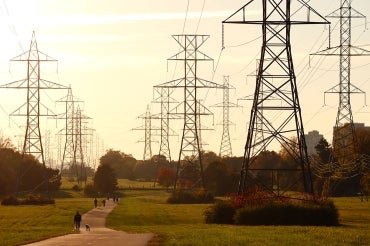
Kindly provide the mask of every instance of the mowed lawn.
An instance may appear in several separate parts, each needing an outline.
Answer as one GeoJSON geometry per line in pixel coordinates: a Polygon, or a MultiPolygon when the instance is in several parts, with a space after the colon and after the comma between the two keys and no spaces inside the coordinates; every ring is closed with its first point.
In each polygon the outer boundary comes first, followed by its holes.
{"type": "Polygon", "coordinates": [[[202,246],[217,245],[292,245],[341,245],[370,245],[370,202],[362,202],[357,198],[335,198],[334,201],[339,210],[341,226],[333,227],[291,226],[242,226],[220,225],[209,225],[204,223],[204,219],[203,212],[208,205],[197,204],[187,205],[179,205],[167,204],[166,200],[169,194],[163,191],[125,191],[125,197],[121,198],[120,204],[108,217],[107,225],[112,228],[132,232],[153,232],[158,235],[152,245],[198,245],[202,246]]]}
{"type": "Polygon", "coordinates": [[[52,236],[61,235],[73,232],[73,217],[77,210],[84,214],[93,207],[93,202],[91,198],[65,198],[63,199],[56,199],[56,205],[51,205],[35,206],[31,205],[23,206],[0,206],[0,246],[4,246],[17,245],[37,240],[44,238],[48,238],[52,236]]]}
{"type": "MultiPolygon", "coordinates": [[[[370,245],[370,202],[362,202],[357,198],[339,198],[333,199],[339,210],[341,226],[335,227],[276,226],[249,226],[209,225],[204,223],[203,211],[210,205],[199,204],[183,205],[166,204],[169,193],[162,190],[125,190],[123,196],[121,196],[119,204],[108,217],[107,226],[119,230],[131,232],[154,232],[157,236],[151,245],[190,245],[194,246],[225,245],[330,245],[370,245]]],[[[0,246],[11,246],[73,232],[73,216],[76,210],[84,213],[93,207],[92,198],[81,198],[81,192],[64,191],[70,198],[58,198],[55,205],[33,206],[0,206],[0,246]]]]}

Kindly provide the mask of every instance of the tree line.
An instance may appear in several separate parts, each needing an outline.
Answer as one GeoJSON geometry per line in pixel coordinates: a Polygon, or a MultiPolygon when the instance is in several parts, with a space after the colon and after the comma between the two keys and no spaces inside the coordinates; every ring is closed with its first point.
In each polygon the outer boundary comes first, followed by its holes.
{"type": "MultiPolygon", "coordinates": [[[[169,162],[164,156],[159,155],[155,155],[152,159],[144,161],[135,159],[132,155],[111,149],[107,151],[105,155],[100,158],[100,165],[106,165],[111,167],[117,178],[157,182],[161,185],[168,188],[172,186],[175,180],[177,161],[173,161],[169,162]]],[[[304,190],[303,184],[296,181],[300,179],[302,174],[298,172],[268,171],[262,171],[273,167],[277,169],[288,169],[292,170],[301,168],[299,163],[290,155],[282,145],[280,151],[263,151],[252,160],[253,164],[253,168],[252,175],[267,186],[273,186],[277,183],[282,190],[300,191],[304,190]]],[[[203,152],[202,157],[204,176],[205,188],[217,195],[223,195],[236,192],[238,185],[243,157],[221,157],[213,152],[203,152]]],[[[330,195],[341,196],[352,196],[357,194],[362,188],[368,193],[370,190],[370,175],[369,170],[364,170],[364,172],[350,179],[345,179],[337,181],[334,187],[331,188],[330,195]]],[[[370,131],[366,129],[359,129],[356,131],[357,149],[357,155],[363,155],[370,156],[370,131]]],[[[318,159],[325,165],[329,162],[330,156],[333,150],[324,137],[315,148],[317,153],[310,157],[318,159]]],[[[187,182],[196,183],[200,171],[198,166],[187,165],[182,167],[182,175],[187,177],[187,182]]],[[[325,187],[325,180],[321,177],[312,173],[312,180],[315,193],[320,195],[325,187]]],[[[184,183],[183,186],[188,185],[184,183]]]]}
{"type": "MultiPolygon", "coordinates": [[[[101,192],[108,192],[117,188],[117,179],[126,179],[144,181],[151,181],[168,188],[173,186],[176,174],[177,161],[168,161],[164,156],[156,155],[148,161],[137,160],[131,155],[117,150],[109,149],[100,159],[100,165],[95,171],[90,168],[85,169],[86,175],[93,178],[93,188],[101,192]]],[[[61,183],[61,176],[58,169],[45,168],[37,159],[30,155],[24,155],[14,149],[9,140],[0,137],[0,196],[26,191],[31,192],[41,192],[59,190],[61,183]]],[[[216,195],[223,195],[236,192],[238,185],[243,157],[221,157],[213,152],[202,152],[202,158],[204,174],[205,188],[216,195]]],[[[299,168],[298,164],[282,145],[280,151],[263,151],[253,159],[253,175],[266,184],[274,185],[278,176],[278,184],[282,187],[299,178],[299,174],[262,172],[270,167],[281,168],[299,168]]],[[[370,188],[370,176],[368,168],[362,174],[351,179],[347,179],[337,183],[331,195],[355,195],[359,189],[359,183],[368,193],[370,188]]],[[[356,133],[357,147],[358,154],[370,156],[370,131],[366,129],[358,129],[356,133]]],[[[324,138],[316,146],[315,157],[323,163],[329,162],[330,155],[332,148],[324,138]]],[[[200,171],[198,166],[187,165],[182,167],[182,175],[190,177],[190,183],[195,183],[200,171]]],[[[325,185],[322,178],[312,175],[315,190],[318,194],[325,185]]],[[[302,191],[303,187],[298,185],[284,189],[302,191]]],[[[68,170],[61,175],[73,174],[73,170],[68,170]]],[[[182,183],[184,187],[192,184],[182,183]]]]}

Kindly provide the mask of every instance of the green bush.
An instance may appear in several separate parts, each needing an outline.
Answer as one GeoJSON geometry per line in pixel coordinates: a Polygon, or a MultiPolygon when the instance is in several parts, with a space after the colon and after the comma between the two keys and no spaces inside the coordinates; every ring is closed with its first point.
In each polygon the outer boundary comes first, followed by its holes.
{"type": "Polygon", "coordinates": [[[233,224],[233,218],[235,213],[235,209],[232,205],[231,203],[223,201],[218,201],[213,205],[207,208],[204,212],[205,218],[205,222],[208,224],[214,223],[221,224],[233,224]]]}
{"type": "Polygon", "coordinates": [[[212,193],[207,192],[203,189],[200,189],[196,192],[192,191],[178,190],[172,193],[170,197],[168,198],[167,202],[173,204],[196,204],[209,203],[213,203],[214,201],[214,197],[212,193]]]}
{"type": "Polygon", "coordinates": [[[252,207],[254,208],[247,207],[241,208],[236,211],[234,218],[235,224],[244,225],[304,225],[327,226],[334,226],[339,224],[338,217],[338,213],[336,208],[332,202],[329,201],[319,205],[316,204],[312,205],[288,204],[271,204],[260,207],[252,207]]]}

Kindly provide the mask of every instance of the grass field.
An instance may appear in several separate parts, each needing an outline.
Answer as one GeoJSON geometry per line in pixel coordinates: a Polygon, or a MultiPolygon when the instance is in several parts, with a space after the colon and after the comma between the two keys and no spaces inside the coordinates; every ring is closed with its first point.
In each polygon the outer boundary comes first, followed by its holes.
{"type": "MultiPolygon", "coordinates": [[[[213,225],[205,224],[203,212],[208,205],[200,204],[185,205],[181,204],[167,204],[166,200],[170,194],[162,190],[152,190],[152,183],[148,182],[149,189],[124,190],[119,205],[108,217],[107,225],[112,228],[132,232],[152,232],[157,235],[152,245],[190,245],[194,246],[225,245],[292,245],[296,246],[303,245],[370,245],[370,202],[362,202],[357,198],[334,198],[335,203],[339,210],[341,227],[279,226],[247,226],[213,225]]],[[[72,219],[76,209],[83,213],[92,208],[92,198],[82,198],[82,192],[74,192],[67,188],[74,185],[65,182],[65,188],[56,194],[56,205],[34,206],[0,206],[0,246],[11,246],[67,233],[72,233],[73,225],[72,219]]],[[[143,182],[132,183],[126,180],[121,180],[121,185],[135,185],[141,189],[143,182]]]]}
{"type": "Polygon", "coordinates": [[[370,202],[362,202],[357,198],[340,198],[334,199],[339,210],[341,226],[333,227],[291,226],[242,226],[220,225],[208,225],[204,223],[203,211],[209,205],[183,205],[167,204],[166,201],[168,194],[163,191],[125,191],[126,196],[121,201],[119,206],[109,215],[107,223],[109,227],[132,232],[153,232],[159,235],[153,245],[197,245],[201,246],[218,245],[339,245],[370,245],[370,202]]]}
{"type": "Polygon", "coordinates": [[[71,233],[73,229],[73,216],[77,209],[81,213],[85,213],[94,206],[91,198],[66,198],[62,199],[56,199],[56,205],[32,206],[0,206],[0,245],[2,246],[17,245],[57,235],[61,235],[71,233]]]}
{"type": "MultiPolygon", "coordinates": [[[[163,187],[162,187],[157,184],[155,186],[154,182],[143,181],[139,181],[124,179],[118,179],[118,185],[117,185],[119,189],[163,189],[163,187]]],[[[64,177],[63,176],[62,181],[61,189],[72,189],[73,186],[77,184],[76,181],[71,181],[64,177]]],[[[92,178],[88,178],[87,182],[85,183],[92,183],[92,178]]],[[[84,182],[81,186],[82,187],[84,186],[84,182]]]]}

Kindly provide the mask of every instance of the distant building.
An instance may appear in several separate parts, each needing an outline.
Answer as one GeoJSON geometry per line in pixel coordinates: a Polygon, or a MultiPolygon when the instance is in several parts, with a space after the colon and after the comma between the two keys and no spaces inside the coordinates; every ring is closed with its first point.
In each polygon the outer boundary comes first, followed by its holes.
{"type": "Polygon", "coordinates": [[[316,151],[315,147],[323,137],[324,136],[317,131],[318,130],[314,130],[309,132],[305,136],[306,143],[307,149],[308,156],[316,153],[316,151]]]}
{"type": "MultiPolygon", "coordinates": [[[[350,143],[352,142],[352,140],[348,138],[352,136],[351,129],[349,126],[348,122],[347,124],[338,128],[334,126],[333,129],[333,141],[335,139],[341,143],[339,144],[345,148],[347,148],[349,144],[350,143]]],[[[364,125],[366,124],[363,123],[353,123],[354,129],[363,129],[369,131],[370,131],[370,127],[364,125]]]]}
{"type": "Polygon", "coordinates": [[[370,130],[370,126],[365,126],[365,124],[363,123],[354,123],[355,130],[356,129],[361,129],[370,130]]]}

